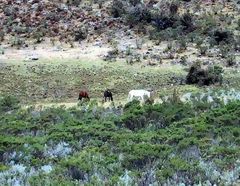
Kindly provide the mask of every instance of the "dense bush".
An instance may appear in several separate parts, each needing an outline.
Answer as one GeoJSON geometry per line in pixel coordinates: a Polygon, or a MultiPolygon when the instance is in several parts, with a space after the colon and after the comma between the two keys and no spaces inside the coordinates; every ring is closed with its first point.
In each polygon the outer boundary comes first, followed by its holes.
{"type": "Polygon", "coordinates": [[[0,97],[0,113],[3,112],[11,111],[19,108],[19,100],[12,96],[8,95],[4,95],[0,97]]]}
{"type": "Polygon", "coordinates": [[[67,3],[68,5],[72,5],[77,6],[81,3],[82,0],[68,0],[67,3]]]}
{"type": "Polygon", "coordinates": [[[80,41],[86,39],[88,34],[88,31],[86,27],[81,27],[75,30],[75,41],[80,41]]]}
{"type": "Polygon", "coordinates": [[[193,19],[193,15],[190,14],[190,13],[187,13],[183,14],[180,20],[181,21],[181,25],[182,25],[184,30],[189,31],[193,31],[194,27],[193,19]]]}
{"type": "Polygon", "coordinates": [[[232,32],[226,31],[217,30],[213,32],[213,36],[217,44],[224,43],[231,43],[233,40],[233,34],[231,33],[232,32]]]}
{"type": "MultiPolygon", "coordinates": [[[[227,105],[210,103],[201,100],[185,104],[176,99],[171,99],[161,104],[152,105],[148,104],[141,106],[137,100],[126,104],[121,116],[115,114],[116,108],[109,109],[99,108],[95,103],[87,109],[85,104],[71,109],[61,108],[51,108],[39,110],[33,108],[23,109],[18,107],[17,112],[1,115],[0,126],[0,157],[1,161],[0,170],[4,173],[0,177],[0,183],[3,184],[7,180],[12,183],[17,179],[21,183],[40,183],[44,185],[56,184],[77,185],[81,184],[110,185],[126,183],[127,178],[127,184],[135,183],[147,185],[154,183],[159,185],[170,182],[172,186],[182,183],[191,185],[209,180],[213,183],[220,183],[227,186],[230,179],[224,175],[231,171],[238,176],[239,167],[236,163],[239,158],[240,133],[239,126],[240,103],[235,101],[227,105]],[[13,163],[26,167],[20,172],[14,169],[13,163]],[[216,173],[217,179],[213,179],[209,173],[209,169],[216,173]],[[44,172],[48,166],[52,167],[49,172],[44,172]],[[104,113],[111,111],[110,116],[104,113]],[[36,170],[30,174],[28,170],[36,170]],[[10,173],[12,180],[8,177],[10,173]],[[199,104],[207,104],[205,106],[199,104]]],[[[16,108],[14,99],[9,99],[13,101],[2,101],[4,108],[16,108]]],[[[236,181],[237,177],[232,176],[232,182],[236,181]]],[[[5,97],[1,100],[10,100],[5,97]]]]}
{"type": "Polygon", "coordinates": [[[113,1],[111,12],[112,12],[113,17],[117,18],[123,15],[124,15],[124,14],[126,11],[125,3],[121,0],[115,0],[117,1],[113,1]]]}
{"type": "Polygon", "coordinates": [[[150,17],[152,16],[150,12],[149,11],[146,6],[139,4],[139,5],[132,7],[129,8],[126,17],[128,24],[130,24],[130,26],[134,26],[136,23],[145,22],[149,22],[147,23],[151,22],[152,18],[150,17]]]}
{"type": "Polygon", "coordinates": [[[170,17],[160,14],[157,14],[153,15],[153,18],[154,24],[156,27],[158,31],[166,29],[173,26],[176,20],[172,17],[170,17]]]}
{"type": "Polygon", "coordinates": [[[206,70],[201,68],[201,65],[198,63],[196,63],[190,67],[188,75],[186,77],[186,83],[189,84],[197,84],[201,86],[204,85],[209,85],[218,83],[222,84],[222,75],[223,71],[222,67],[216,66],[212,66],[214,67],[209,66],[206,70]]]}

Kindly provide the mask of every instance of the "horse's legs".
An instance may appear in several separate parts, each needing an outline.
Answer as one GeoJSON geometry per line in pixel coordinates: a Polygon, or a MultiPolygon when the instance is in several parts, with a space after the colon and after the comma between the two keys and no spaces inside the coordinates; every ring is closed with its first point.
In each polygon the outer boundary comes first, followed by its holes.
{"type": "Polygon", "coordinates": [[[79,100],[80,100],[81,102],[82,98],[80,95],[78,99],[79,100]]]}
{"type": "Polygon", "coordinates": [[[104,97],[105,103],[107,101],[107,97],[104,97]]]}

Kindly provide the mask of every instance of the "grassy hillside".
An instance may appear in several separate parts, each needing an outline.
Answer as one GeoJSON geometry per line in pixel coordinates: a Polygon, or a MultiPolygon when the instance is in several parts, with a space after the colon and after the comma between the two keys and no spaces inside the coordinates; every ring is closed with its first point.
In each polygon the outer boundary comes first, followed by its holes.
{"type": "Polygon", "coordinates": [[[143,69],[136,65],[128,67],[127,65],[120,63],[108,64],[102,61],[97,61],[93,62],[77,60],[68,60],[56,61],[52,61],[32,62],[33,63],[19,62],[7,63],[2,68],[0,75],[2,78],[0,90],[4,93],[12,94],[19,97],[23,101],[30,103],[33,101],[50,101],[54,102],[61,101],[77,101],[78,93],[81,88],[87,88],[92,98],[101,100],[103,92],[107,86],[109,88],[113,91],[116,103],[122,99],[126,99],[129,91],[134,88],[146,88],[151,87],[158,91],[165,89],[173,83],[178,84],[180,80],[185,78],[186,71],[185,73],[182,67],[178,66],[174,67],[166,67],[163,69],[157,69],[150,67],[143,69]]]}

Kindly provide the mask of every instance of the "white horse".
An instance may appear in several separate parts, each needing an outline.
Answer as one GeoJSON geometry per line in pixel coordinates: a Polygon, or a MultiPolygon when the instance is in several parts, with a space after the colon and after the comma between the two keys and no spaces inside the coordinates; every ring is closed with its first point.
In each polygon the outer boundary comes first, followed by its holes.
{"type": "Polygon", "coordinates": [[[140,101],[141,102],[145,102],[147,99],[152,98],[153,94],[152,96],[153,92],[151,91],[143,90],[143,89],[141,90],[131,90],[128,95],[128,101],[133,101],[135,99],[140,101]]]}

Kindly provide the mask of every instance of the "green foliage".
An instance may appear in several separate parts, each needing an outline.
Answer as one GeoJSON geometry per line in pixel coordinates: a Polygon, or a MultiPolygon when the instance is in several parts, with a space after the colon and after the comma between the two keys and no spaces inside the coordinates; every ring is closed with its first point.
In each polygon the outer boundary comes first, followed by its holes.
{"type": "Polygon", "coordinates": [[[201,68],[201,66],[202,65],[194,63],[190,68],[187,76],[186,77],[186,83],[189,84],[197,84],[201,86],[205,85],[209,86],[209,85],[218,83],[221,85],[222,85],[223,79],[222,73],[224,72],[222,67],[220,66],[214,65],[216,66],[208,66],[208,68],[206,70],[201,68]]]}
{"type": "Polygon", "coordinates": [[[10,95],[4,95],[0,97],[0,112],[6,112],[14,110],[19,108],[19,100],[18,100],[14,97],[10,95]]]}
{"type": "Polygon", "coordinates": [[[199,29],[201,29],[201,31],[203,34],[207,34],[212,32],[212,29],[216,28],[217,24],[217,21],[215,17],[211,15],[205,14],[203,14],[202,17],[202,19],[198,19],[197,22],[198,27],[199,25],[199,29]]]}
{"type": "Polygon", "coordinates": [[[176,91],[172,98],[170,102],[166,102],[161,105],[153,105],[153,106],[145,104],[142,108],[139,104],[139,101],[134,101],[127,104],[126,105],[124,109],[125,114],[121,117],[121,123],[126,127],[131,130],[136,130],[153,125],[153,128],[163,128],[169,125],[173,122],[178,121],[186,117],[192,116],[193,113],[190,113],[188,109],[188,105],[179,102],[176,91]]]}
{"type": "Polygon", "coordinates": [[[194,145],[197,145],[198,144],[198,140],[194,137],[189,137],[191,138],[185,138],[179,142],[178,147],[179,150],[182,150],[194,145]]]}
{"type": "Polygon", "coordinates": [[[84,175],[92,175],[95,173],[92,171],[97,171],[99,174],[107,176],[111,174],[114,170],[114,174],[118,174],[121,175],[122,171],[116,162],[117,161],[117,157],[109,151],[108,147],[104,146],[100,147],[101,148],[91,147],[91,146],[84,149],[80,152],[74,155],[68,159],[64,160],[61,162],[62,166],[67,167],[70,175],[73,179],[84,179],[84,175]],[[75,175],[78,174],[80,175],[75,175]]]}
{"type": "Polygon", "coordinates": [[[208,49],[208,47],[206,46],[201,46],[203,45],[199,46],[199,50],[201,55],[205,55],[208,49]]]}
{"type": "Polygon", "coordinates": [[[128,111],[131,112],[131,110],[137,109],[141,109],[140,102],[139,100],[134,100],[132,101],[127,103],[124,107],[124,111],[128,111]]]}
{"type": "MultiPolygon", "coordinates": [[[[239,148],[224,147],[222,146],[220,147],[213,147],[210,152],[209,155],[217,159],[220,159],[224,157],[224,159],[223,159],[226,164],[225,167],[230,164],[234,162],[234,158],[235,160],[237,156],[238,158],[240,154],[239,152],[239,148]]],[[[221,166],[224,167],[224,165],[221,166]]],[[[219,160],[218,162],[220,163],[219,160]]]]}
{"type": "Polygon", "coordinates": [[[128,169],[141,169],[148,165],[150,163],[157,160],[159,158],[166,158],[171,153],[171,149],[170,146],[166,145],[160,145],[156,144],[154,145],[147,143],[143,143],[145,144],[134,144],[132,147],[131,145],[128,151],[124,153],[125,157],[122,165],[128,169]]]}
{"type": "Polygon", "coordinates": [[[36,182],[46,185],[54,184],[59,185],[78,185],[82,183],[100,185],[121,183],[121,179],[127,170],[133,181],[137,183],[145,171],[149,171],[149,167],[155,167],[157,181],[162,184],[177,175],[185,180],[190,180],[189,184],[196,183],[200,180],[207,180],[204,170],[199,168],[199,159],[215,163],[217,168],[222,170],[234,166],[239,155],[240,134],[239,125],[240,103],[236,101],[227,105],[219,104],[213,108],[209,105],[205,107],[199,105],[195,102],[191,104],[184,104],[179,101],[167,101],[161,104],[147,105],[141,106],[138,100],[125,104],[123,115],[119,116],[103,117],[105,110],[94,106],[88,110],[83,112],[81,107],[68,109],[64,108],[48,108],[34,115],[34,108],[20,109],[9,114],[2,114],[0,122],[0,158],[5,159],[0,166],[1,171],[6,171],[9,167],[8,161],[3,154],[16,151],[15,161],[37,168],[47,164],[53,165],[54,169],[51,173],[41,174],[29,177],[29,183],[35,184],[36,182]],[[69,146],[62,149],[72,148],[70,152],[64,155],[48,156],[47,154],[54,150],[62,141],[69,146]],[[93,116],[97,109],[99,117],[93,116]]]}
{"type": "Polygon", "coordinates": [[[11,46],[14,47],[15,47],[16,45],[17,49],[19,49],[25,44],[25,40],[24,39],[19,37],[20,36],[14,36],[11,41],[11,46]]]}
{"type": "Polygon", "coordinates": [[[157,171],[157,177],[159,181],[164,183],[167,179],[172,177],[174,173],[174,169],[169,167],[167,167],[163,169],[157,171]]]}
{"type": "Polygon", "coordinates": [[[236,59],[236,57],[232,55],[227,55],[226,60],[226,64],[228,67],[235,66],[237,64],[236,59]]]}
{"type": "Polygon", "coordinates": [[[125,12],[126,11],[124,5],[124,3],[120,0],[115,0],[117,1],[113,1],[111,12],[112,12],[113,17],[117,18],[118,17],[122,16],[125,12]]]}
{"type": "Polygon", "coordinates": [[[6,165],[0,164],[0,172],[8,170],[8,167],[6,165]]]}
{"type": "Polygon", "coordinates": [[[187,163],[189,162],[187,162],[181,158],[177,157],[173,157],[175,158],[170,159],[170,163],[174,170],[175,169],[181,171],[185,171],[189,169],[190,165],[187,163]]]}
{"type": "Polygon", "coordinates": [[[193,29],[193,14],[192,16],[189,12],[184,14],[183,14],[180,20],[181,21],[181,25],[182,25],[184,30],[189,30],[193,29]]]}

